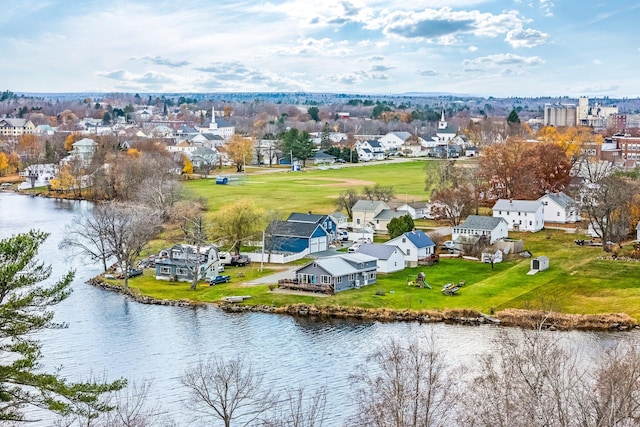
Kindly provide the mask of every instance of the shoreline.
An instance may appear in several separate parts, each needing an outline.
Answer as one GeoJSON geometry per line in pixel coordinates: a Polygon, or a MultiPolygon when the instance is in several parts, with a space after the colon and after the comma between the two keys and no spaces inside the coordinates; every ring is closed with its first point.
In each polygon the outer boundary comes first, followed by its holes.
{"type": "Polygon", "coordinates": [[[597,314],[589,315],[568,314],[538,310],[506,309],[491,315],[468,309],[420,310],[367,309],[356,307],[334,306],[317,306],[309,304],[295,304],[283,306],[249,305],[226,302],[195,302],[188,300],[176,300],[158,299],[129,291],[125,292],[122,287],[109,284],[95,277],[85,283],[124,295],[139,303],[145,304],[184,307],[215,306],[226,312],[233,313],[243,313],[248,312],[274,314],[320,319],[340,319],[364,321],[395,322],[441,323],[477,326],[484,324],[529,329],[538,328],[548,330],[571,331],[571,330],[584,331],[619,332],[640,329],[640,325],[633,319],[624,313],[597,314]]]}

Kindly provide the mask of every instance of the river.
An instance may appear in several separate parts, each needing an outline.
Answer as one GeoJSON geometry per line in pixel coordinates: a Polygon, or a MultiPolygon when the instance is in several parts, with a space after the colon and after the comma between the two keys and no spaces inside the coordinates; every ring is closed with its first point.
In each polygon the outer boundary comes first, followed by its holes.
{"type": "MultiPolygon", "coordinates": [[[[43,348],[43,365],[46,370],[60,369],[60,374],[72,380],[83,380],[92,375],[114,379],[123,377],[131,381],[152,380],[151,399],[181,426],[188,425],[189,415],[184,413],[182,401],[186,393],[178,380],[188,366],[215,355],[226,357],[241,355],[247,358],[255,369],[263,372],[268,386],[278,392],[290,387],[304,387],[307,392],[326,385],[328,392],[327,404],[328,426],[341,426],[353,412],[353,392],[349,377],[378,344],[392,338],[403,340],[433,333],[439,347],[446,351],[452,364],[472,367],[479,356],[489,351],[500,328],[495,326],[422,325],[415,323],[388,323],[339,321],[321,322],[284,316],[259,313],[228,314],[214,307],[187,308],[137,304],[120,295],[87,285],[86,281],[100,272],[100,267],[69,256],[58,249],[65,227],[77,213],[89,206],[86,202],[64,201],[0,192],[0,239],[33,229],[49,232],[50,236],[41,248],[38,258],[53,266],[52,278],[57,278],[70,269],[76,270],[72,296],[54,308],[56,321],[66,323],[69,327],[59,330],[49,330],[39,335],[43,348]]],[[[572,346],[587,355],[595,353],[617,341],[628,340],[640,341],[637,332],[613,333],[561,332],[572,346]]]]}

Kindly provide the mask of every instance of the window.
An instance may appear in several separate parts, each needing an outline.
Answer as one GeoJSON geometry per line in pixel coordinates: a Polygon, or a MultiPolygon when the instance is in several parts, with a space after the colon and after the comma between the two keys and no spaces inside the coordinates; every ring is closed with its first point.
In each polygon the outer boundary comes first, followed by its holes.
{"type": "Polygon", "coordinates": [[[499,211],[499,215],[502,215],[502,211],[499,211]]]}
{"type": "Polygon", "coordinates": [[[349,281],[353,281],[355,279],[355,275],[353,274],[349,274],[348,279],[349,281]]]}
{"type": "Polygon", "coordinates": [[[406,239],[404,236],[402,239],[402,243],[406,243],[406,239]]]}
{"type": "Polygon", "coordinates": [[[324,284],[330,284],[331,282],[331,276],[326,275],[322,275],[321,278],[321,283],[324,284]]]}
{"type": "Polygon", "coordinates": [[[376,276],[375,272],[370,272],[369,277],[369,279],[373,280],[373,278],[374,280],[376,276]]]}
{"type": "Polygon", "coordinates": [[[185,268],[177,268],[176,270],[176,274],[181,275],[187,275],[188,273],[187,269],[185,268]]]}
{"type": "Polygon", "coordinates": [[[558,218],[560,216],[560,212],[558,210],[557,214],[558,218]]]}
{"type": "Polygon", "coordinates": [[[160,270],[161,273],[166,274],[170,274],[171,272],[171,268],[169,267],[161,267],[160,270]]]}
{"type": "Polygon", "coordinates": [[[357,225],[360,225],[361,222],[359,217],[356,221],[357,225]]]}
{"type": "Polygon", "coordinates": [[[532,226],[532,221],[529,221],[529,226],[532,226]]]}
{"type": "Polygon", "coordinates": [[[521,216],[521,212],[518,212],[518,216],[521,216]]]}
{"type": "Polygon", "coordinates": [[[336,283],[342,283],[342,276],[338,277],[336,279],[336,283]]]}
{"type": "Polygon", "coordinates": [[[411,251],[410,248],[407,248],[407,255],[410,255],[411,251]]]}

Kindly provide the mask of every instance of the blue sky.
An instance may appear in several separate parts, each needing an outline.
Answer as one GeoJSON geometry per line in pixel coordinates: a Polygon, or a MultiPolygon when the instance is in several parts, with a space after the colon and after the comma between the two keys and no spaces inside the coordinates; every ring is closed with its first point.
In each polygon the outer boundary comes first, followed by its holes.
{"type": "Polygon", "coordinates": [[[319,0],[276,0],[266,1],[191,0],[182,2],[159,0],[114,0],[104,1],[22,0],[4,6],[0,21],[0,44],[4,53],[0,66],[0,90],[19,92],[157,92],[306,91],[344,93],[397,94],[413,92],[441,92],[501,97],[518,96],[549,96],[640,97],[640,39],[636,30],[640,15],[640,5],[633,1],[552,0],[525,0],[503,1],[479,0],[319,0]]]}

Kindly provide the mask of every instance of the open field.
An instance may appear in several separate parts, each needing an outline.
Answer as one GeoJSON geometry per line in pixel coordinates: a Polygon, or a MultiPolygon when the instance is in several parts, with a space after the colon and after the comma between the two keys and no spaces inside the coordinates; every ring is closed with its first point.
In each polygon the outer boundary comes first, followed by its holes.
{"type": "MultiPolygon", "coordinates": [[[[130,279],[130,286],[149,296],[161,299],[185,299],[210,303],[230,295],[252,295],[246,303],[278,306],[305,302],[319,306],[352,306],[366,308],[386,308],[398,310],[445,309],[466,308],[488,313],[509,308],[540,309],[579,314],[625,313],[640,321],[640,262],[597,259],[605,255],[600,248],[577,246],[573,242],[581,234],[568,234],[560,230],[545,230],[538,233],[510,233],[510,237],[525,239],[525,246],[534,256],[545,255],[550,259],[550,269],[529,277],[530,260],[513,256],[491,269],[490,265],[457,259],[444,259],[435,266],[410,269],[387,275],[379,274],[377,284],[327,297],[272,292],[267,285],[247,286],[253,279],[271,274],[283,266],[266,266],[262,273],[257,266],[229,269],[224,273],[232,275],[231,283],[210,287],[204,284],[196,291],[190,291],[187,283],[156,282],[149,270],[143,277],[130,279]],[[466,283],[455,296],[444,296],[440,291],[444,283],[462,281],[466,283]],[[406,284],[421,271],[425,272],[427,281],[434,289],[418,288],[406,284]]],[[[326,213],[334,211],[332,200],[340,192],[352,185],[360,191],[365,184],[394,185],[398,199],[425,200],[424,183],[424,160],[399,164],[376,165],[334,170],[264,174],[250,174],[240,184],[216,185],[213,180],[191,181],[185,184],[193,194],[207,199],[212,213],[223,204],[249,197],[259,206],[287,214],[292,211],[326,213]]]]}

